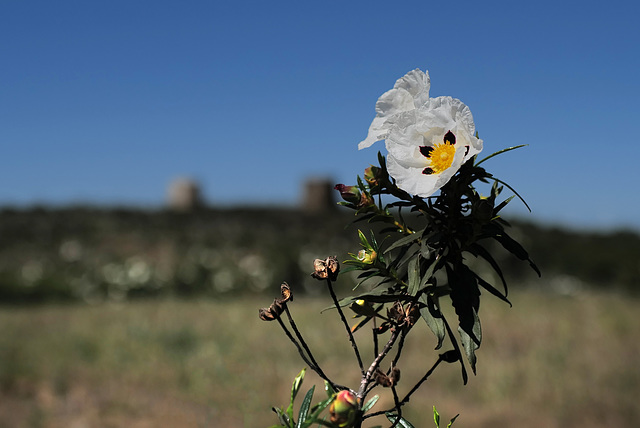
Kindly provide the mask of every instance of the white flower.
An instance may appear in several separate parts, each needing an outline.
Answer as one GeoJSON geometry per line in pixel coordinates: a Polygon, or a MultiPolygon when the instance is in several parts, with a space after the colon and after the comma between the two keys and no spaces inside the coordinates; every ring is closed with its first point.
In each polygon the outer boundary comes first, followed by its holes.
{"type": "Polygon", "coordinates": [[[475,137],[475,127],[470,109],[459,100],[449,97],[428,98],[429,82],[428,74],[423,73],[419,70],[413,70],[397,81],[395,87],[381,96],[376,105],[377,114],[370,127],[368,137],[358,145],[360,149],[368,147],[378,140],[386,139],[388,173],[396,180],[396,185],[409,193],[423,197],[430,196],[445,184],[458,170],[463,163],[482,150],[482,140],[475,137]]]}
{"type": "Polygon", "coordinates": [[[420,69],[411,71],[401,78],[396,81],[394,88],[384,93],[378,100],[376,104],[376,116],[370,126],[367,138],[358,144],[359,149],[367,148],[376,142],[385,139],[389,134],[390,129],[394,122],[402,113],[416,109],[426,104],[429,100],[430,79],[428,73],[423,73],[420,69]]]}

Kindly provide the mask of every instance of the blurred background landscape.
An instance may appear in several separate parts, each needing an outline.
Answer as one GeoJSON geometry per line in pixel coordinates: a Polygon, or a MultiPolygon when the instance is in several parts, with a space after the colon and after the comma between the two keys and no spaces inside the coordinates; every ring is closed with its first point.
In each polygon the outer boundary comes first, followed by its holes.
{"type": "MultiPolygon", "coordinates": [[[[266,427],[276,422],[270,407],[285,405],[293,378],[303,366],[295,349],[274,324],[259,322],[257,309],[271,304],[282,281],[290,283],[297,298],[290,308],[326,372],[348,384],[358,382],[352,353],[344,338],[326,334],[335,327],[327,298],[309,278],[313,260],[335,254],[342,261],[359,248],[352,213],[335,206],[334,183],[352,184],[385,148],[382,142],[363,152],[356,150],[375,114],[375,101],[408,71],[417,68],[430,72],[432,97],[451,95],[469,105],[484,146],[482,157],[511,146],[527,145],[483,164],[490,172],[516,188],[533,210],[514,200],[502,213],[512,224],[511,235],[524,245],[544,275],[537,279],[526,265],[495,248],[509,284],[512,307],[486,295],[481,306],[484,340],[478,354],[478,374],[464,387],[456,367],[440,369],[408,406],[406,416],[420,427],[432,426],[432,405],[448,420],[459,412],[458,427],[636,427],[640,425],[639,331],[640,249],[639,146],[632,124],[638,121],[640,92],[638,44],[640,4],[630,1],[449,2],[399,1],[220,2],[30,0],[0,3],[0,293],[0,428],[185,427],[266,427]]],[[[401,372],[405,386],[436,358],[432,334],[420,323],[401,372]]],[[[351,293],[354,278],[344,274],[337,285],[340,298],[351,293]]]]}
{"type": "MultiPolygon", "coordinates": [[[[274,324],[259,321],[256,309],[270,304],[283,280],[291,285],[296,297],[291,309],[326,371],[356,384],[359,373],[347,342],[331,333],[341,329],[331,312],[320,313],[330,302],[310,275],[314,258],[337,254],[340,260],[357,251],[357,229],[367,224],[348,225],[353,219],[352,211],[338,207],[316,180],[306,186],[313,191],[296,207],[215,208],[197,203],[188,207],[183,199],[158,211],[128,208],[62,207],[3,208],[0,212],[0,427],[43,427],[268,426],[274,422],[271,406],[285,404],[292,379],[303,366],[294,347],[274,324]]],[[[463,387],[458,369],[451,365],[439,370],[409,405],[406,415],[419,426],[430,426],[430,406],[436,405],[444,419],[462,413],[458,425],[479,426],[635,426],[640,417],[635,397],[640,390],[638,292],[640,237],[635,231],[578,231],[518,220],[512,222],[511,234],[524,244],[544,274],[540,279],[510,253],[493,248],[511,286],[509,297],[513,308],[487,294],[480,311],[485,337],[479,355],[478,375],[463,387]]],[[[406,355],[411,355],[402,367],[404,380],[420,378],[427,362],[437,357],[433,336],[421,322],[406,355]]],[[[356,281],[347,274],[338,281],[338,295],[347,297],[356,281]]],[[[384,394],[380,406],[392,404],[384,394]]]]}

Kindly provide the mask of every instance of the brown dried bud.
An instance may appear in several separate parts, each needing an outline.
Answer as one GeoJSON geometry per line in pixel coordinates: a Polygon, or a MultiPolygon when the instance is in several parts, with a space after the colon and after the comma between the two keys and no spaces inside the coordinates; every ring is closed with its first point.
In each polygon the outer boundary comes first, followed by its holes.
{"type": "Polygon", "coordinates": [[[412,326],[420,319],[420,315],[419,306],[416,304],[410,303],[407,308],[405,314],[406,312],[406,320],[407,324],[411,327],[412,326]]]}
{"type": "Polygon", "coordinates": [[[259,311],[259,316],[261,320],[266,321],[271,321],[276,319],[275,315],[271,312],[270,308],[260,308],[259,311]]]}
{"type": "Polygon", "coordinates": [[[396,324],[402,324],[405,318],[405,314],[402,305],[399,301],[396,301],[391,308],[388,308],[387,311],[388,318],[396,324]]]}
{"type": "Polygon", "coordinates": [[[285,282],[284,281],[281,285],[281,292],[282,298],[279,303],[284,303],[289,301],[293,301],[293,296],[289,285],[285,282]]]}
{"type": "Polygon", "coordinates": [[[383,387],[391,387],[393,384],[392,380],[379,369],[377,369],[374,374],[374,380],[375,382],[383,387]]]}
{"type": "Polygon", "coordinates": [[[318,259],[314,260],[314,271],[311,275],[315,278],[320,280],[327,279],[335,281],[339,272],[339,264],[336,256],[330,256],[324,260],[318,259]]]}
{"type": "Polygon", "coordinates": [[[266,321],[271,321],[276,319],[280,317],[280,316],[284,310],[284,306],[285,302],[275,299],[273,303],[271,304],[269,308],[263,308],[259,309],[259,316],[261,320],[266,321]]]}
{"type": "Polygon", "coordinates": [[[391,370],[391,374],[389,376],[390,381],[391,379],[392,384],[397,385],[400,379],[400,369],[399,369],[396,367],[395,367],[391,370]]]}

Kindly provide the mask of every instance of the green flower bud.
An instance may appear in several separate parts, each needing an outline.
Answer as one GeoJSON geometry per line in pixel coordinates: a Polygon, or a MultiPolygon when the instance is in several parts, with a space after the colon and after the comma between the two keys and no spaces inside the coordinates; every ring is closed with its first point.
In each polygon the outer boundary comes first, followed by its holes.
{"type": "Polygon", "coordinates": [[[355,419],[357,408],[357,398],[350,390],[341,390],[336,396],[329,409],[330,417],[331,422],[342,428],[347,427],[351,427],[355,419]]]}
{"type": "Polygon", "coordinates": [[[345,201],[356,205],[360,203],[362,197],[359,189],[355,186],[347,186],[343,184],[337,184],[334,189],[339,191],[342,198],[345,201]]]}
{"type": "Polygon", "coordinates": [[[359,261],[366,264],[373,264],[377,258],[377,254],[376,251],[372,250],[367,250],[363,249],[358,252],[357,258],[358,260],[359,261]]]}
{"type": "Polygon", "coordinates": [[[371,165],[371,166],[365,169],[364,174],[364,180],[368,183],[370,187],[375,187],[379,185],[382,177],[382,169],[379,167],[371,165]]]}

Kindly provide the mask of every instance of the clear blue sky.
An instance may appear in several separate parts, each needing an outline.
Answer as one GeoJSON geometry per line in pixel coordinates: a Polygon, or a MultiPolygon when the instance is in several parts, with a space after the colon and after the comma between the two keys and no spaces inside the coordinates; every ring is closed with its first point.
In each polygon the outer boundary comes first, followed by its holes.
{"type": "MultiPolygon", "coordinates": [[[[0,3],[0,206],[77,203],[159,206],[165,201],[167,184],[176,176],[191,176],[201,181],[208,201],[215,204],[295,204],[301,193],[301,181],[310,176],[325,176],[348,184],[385,149],[382,143],[360,152],[356,144],[366,136],[377,98],[408,71],[418,67],[431,73],[431,96],[449,95],[461,99],[470,107],[487,154],[515,144],[529,144],[526,148],[495,158],[486,164],[489,170],[515,187],[534,209],[526,218],[580,227],[640,227],[639,159],[640,89],[640,5],[634,1],[538,1],[534,2],[456,1],[308,1],[4,1],[0,3]]],[[[525,213],[524,207],[513,204],[512,215],[525,213]]]]}

